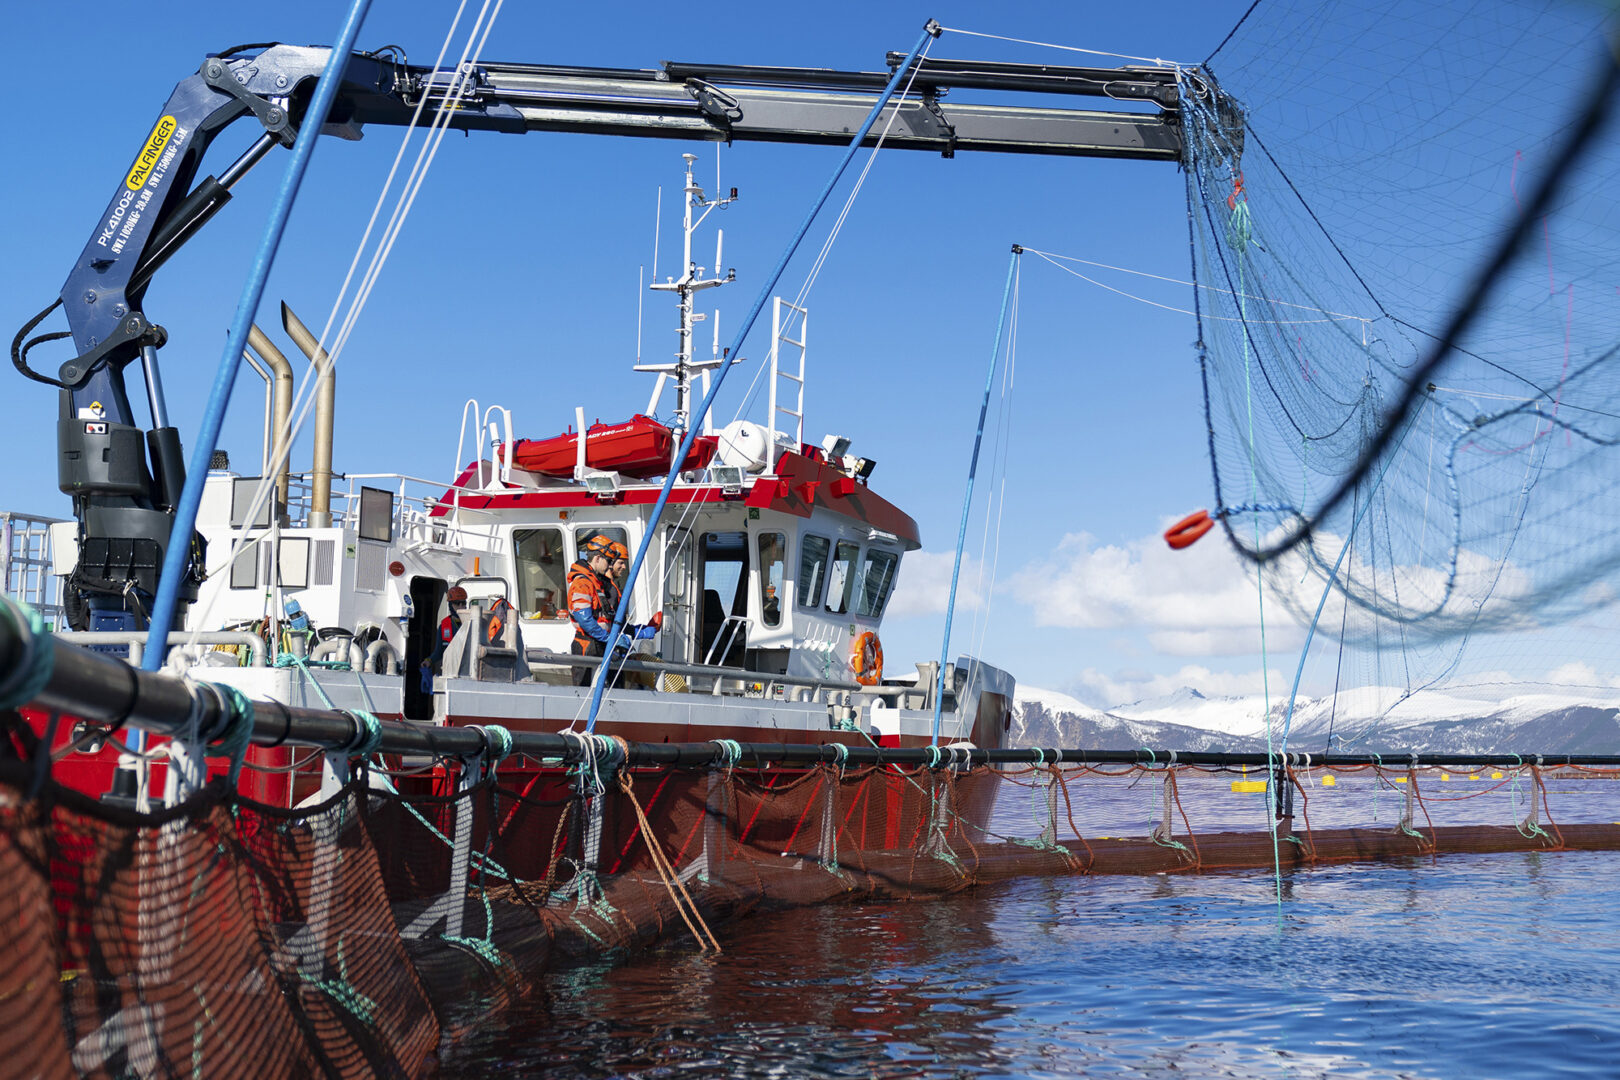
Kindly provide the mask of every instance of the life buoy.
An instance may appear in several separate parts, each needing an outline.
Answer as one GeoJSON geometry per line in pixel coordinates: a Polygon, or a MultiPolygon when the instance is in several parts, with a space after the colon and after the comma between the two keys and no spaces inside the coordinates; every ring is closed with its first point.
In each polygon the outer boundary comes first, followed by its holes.
{"type": "Polygon", "coordinates": [[[1164,538],[1170,548],[1180,550],[1189,547],[1213,528],[1214,522],[1206,510],[1199,510],[1171,526],[1164,534],[1164,538]]]}
{"type": "Polygon", "coordinates": [[[883,671],[883,655],[881,643],[875,631],[866,631],[855,638],[852,645],[851,666],[856,682],[864,686],[871,686],[880,682],[883,671]]]}

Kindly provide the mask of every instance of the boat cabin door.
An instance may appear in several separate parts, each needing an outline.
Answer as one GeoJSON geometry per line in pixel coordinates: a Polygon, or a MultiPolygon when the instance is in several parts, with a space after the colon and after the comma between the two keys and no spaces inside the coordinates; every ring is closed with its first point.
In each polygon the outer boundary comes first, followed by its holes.
{"type": "Polygon", "coordinates": [[[695,634],[695,605],[693,593],[693,544],[689,529],[677,526],[666,528],[663,558],[663,594],[661,606],[665,618],[659,638],[659,656],[670,663],[694,663],[692,644],[695,634]]]}

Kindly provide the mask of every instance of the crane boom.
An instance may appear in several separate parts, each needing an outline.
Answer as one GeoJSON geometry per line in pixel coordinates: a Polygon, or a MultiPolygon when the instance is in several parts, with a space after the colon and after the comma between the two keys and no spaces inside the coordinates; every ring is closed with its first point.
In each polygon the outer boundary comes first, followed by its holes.
{"type": "MultiPolygon", "coordinates": [[[[173,510],[184,482],[179,436],[164,414],[157,354],[167,336],[142,310],[141,300],[154,273],[229,200],[231,186],[277,145],[290,147],[331,49],[278,44],[244,47],[209,57],[175,88],[108,204],[53,305],[23,327],[13,343],[13,362],[24,375],[59,388],[58,467],[60,489],[73,496],[79,527],[79,560],[64,591],[72,624],[99,629],[141,628],[170,539],[173,510]],[[28,350],[63,333],[24,340],[56,305],[63,305],[76,352],[51,378],[28,367],[28,350]],[[226,169],[198,180],[204,155],[221,131],[251,115],[262,129],[253,144],[226,169]],[[138,359],[143,367],[154,429],[143,433],[136,424],[122,373],[138,359]]],[[[445,120],[450,128],[515,133],[551,131],[702,140],[844,144],[874,104],[890,73],[665,62],[659,69],[617,69],[486,62],[463,69],[414,67],[387,53],[350,54],[324,133],[357,140],[366,124],[407,125],[415,113],[454,100],[445,120]]],[[[1179,95],[1188,72],[1156,67],[1096,68],[922,60],[909,76],[911,93],[876,124],[888,147],[953,154],[974,151],[1182,161],[1179,95]],[[980,104],[946,100],[954,90],[1038,96],[1043,104],[980,104]],[[1073,96],[1138,103],[1133,111],[1064,108],[1073,96]]],[[[201,540],[196,536],[181,605],[195,599],[202,576],[201,540]]],[[[1220,98],[1228,142],[1241,147],[1241,115],[1220,98]]],[[[1201,92],[1217,92],[1206,73],[1192,71],[1201,92]]]]}

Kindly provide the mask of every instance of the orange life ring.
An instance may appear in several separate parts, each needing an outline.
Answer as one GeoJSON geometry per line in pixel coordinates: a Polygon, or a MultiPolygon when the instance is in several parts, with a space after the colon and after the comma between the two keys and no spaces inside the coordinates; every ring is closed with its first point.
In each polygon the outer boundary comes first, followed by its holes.
{"type": "Polygon", "coordinates": [[[881,643],[875,631],[866,631],[855,638],[852,645],[851,666],[856,682],[864,686],[875,685],[881,681],[883,670],[883,655],[881,643]]]}
{"type": "Polygon", "coordinates": [[[1187,548],[1211,530],[1215,524],[1206,510],[1199,510],[1171,526],[1164,534],[1164,538],[1170,548],[1180,550],[1187,548]]]}

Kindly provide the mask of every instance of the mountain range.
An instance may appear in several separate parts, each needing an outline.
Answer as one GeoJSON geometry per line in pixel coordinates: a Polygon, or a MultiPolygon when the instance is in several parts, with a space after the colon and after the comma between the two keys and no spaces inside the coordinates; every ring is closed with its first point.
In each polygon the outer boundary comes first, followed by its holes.
{"type": "Polygon", "coordinates": [[[1098,709],[1060,692],[1020,686],[1016,693],[1010,745],[1103,749],[1151,748],[1181,751],[1265,752],[1269,719],[1273,747],[1279,747],[1287,724],[1289,750],[1325,753],[1331,743],[1334,752],[1392,754],[1426,753],[1620,754],[1620,691],[1515,693],[1496,700],[1429,692],[1407,697],[1394,688],[1368,687],[1329,698],[1299,698],[1289,721],[1286,697],[1268,702],[1259,696],[1209,696],[1187,687],[1165,696],[1098,709]]]}

